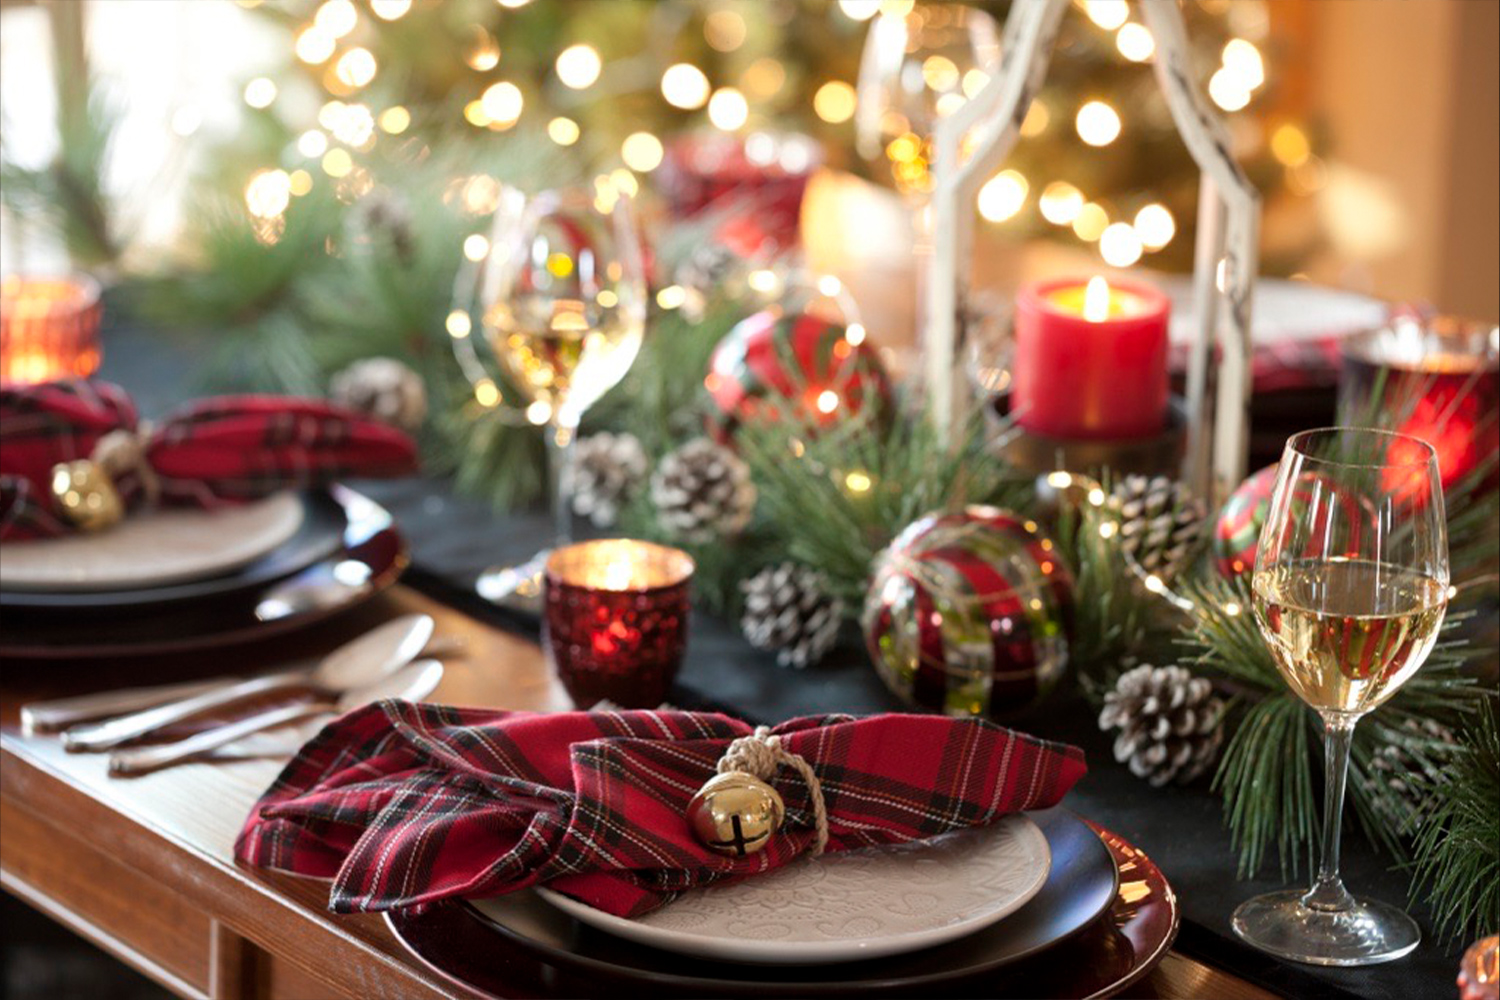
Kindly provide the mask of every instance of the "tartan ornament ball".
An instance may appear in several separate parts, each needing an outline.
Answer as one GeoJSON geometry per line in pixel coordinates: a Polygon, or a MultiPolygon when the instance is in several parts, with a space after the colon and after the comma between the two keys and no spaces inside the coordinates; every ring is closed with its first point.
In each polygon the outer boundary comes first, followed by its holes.
{"type": "Polygon", "coordinates": [[[840,421],[867,412],[877,417],[887,412],[892,398],[891,382],[882,362],[857,327],[852,329],[810,313],[795,313],[773,306],[741,320],[715,348],[705,382],[714,405],[709,430],[722,443],[728,443],[742,424],[792,419],[813,427],[828,427],[840,421]]]}
{"type": "Polygon", "coordinates": [[[1213,545],[1215,560],[1221,576],[1233,579],[1253,570],[1259,536],[1268,514],[1271,497],[1275,486],[1278,464],[1274,463],[1249,476],[1231,495],[1219,512],[1214,528],[1213,545]]]}
{"type": "Polygon", "coordinates": [[[1035,522],[1007,510],[973,504],[956,513],[932,513],[910,524],[879,557],[861,618],[868,648],[880,676],[892,691],[914,706],[955,716],[1006,717],[1032,705],[1052,689],[1066,668],[1072,612],[1072,577],[1055,544],[1040,533],[1035,522]]]}

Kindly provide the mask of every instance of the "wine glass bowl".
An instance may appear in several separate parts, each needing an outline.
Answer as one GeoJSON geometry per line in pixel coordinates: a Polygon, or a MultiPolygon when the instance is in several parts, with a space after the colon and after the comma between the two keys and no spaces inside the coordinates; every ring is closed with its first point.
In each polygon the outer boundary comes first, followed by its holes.
{"type": "Polygon", "coordinates": [[[577,190],[545,192],[518,205],[513,199],[497,219],[496,238],[501,243],[486,260],[479,280],[482,323],[488,342],[518,391],[531,400],[530,415],[557,428],[575,429],[585,411],[625,376],[640,349],[646,313],[646,292],[640,245],[629,214],[629,200],[577,190]]]}
{"type": "Polygon", "coordinates": [[[984,10],[959,4],[923,2],[902,14],[882,13],[872,22],[861,61],[857,97],[857,136],[861,155],[872,161],[885,160],[897,189],[913,203],[921,203],[931,191],[930,165],[933,135],[939,119],[953,113],[998,71],[1000,55],[1000,30],[994,18],[984,10]]]}
{"type": "Polygon", "coordinates": [[[1319,713],[1325,728],[1325,796],[1323,859],[1311,890],[1273,893],[1247,901],[1233,915],[1234,930],[1252,945],[1281,957],[1313,964],[1351,966],[1387,961],[1409,953],[1421,938],[1416,924],[1396,907],[1351,897],[1338,876],[1339,830],[1350,743],[1356,721],[1391,697],[1419,668],[1435,644],[1450,594],[1446,523],[1437,458],[1431,446],[1416,438],[1371,429],[1331,428],[1300,433],[1287,442],[1259,542],[1251,587],[1253,612],[1279,671],[1295,694],[1319,713]]]}

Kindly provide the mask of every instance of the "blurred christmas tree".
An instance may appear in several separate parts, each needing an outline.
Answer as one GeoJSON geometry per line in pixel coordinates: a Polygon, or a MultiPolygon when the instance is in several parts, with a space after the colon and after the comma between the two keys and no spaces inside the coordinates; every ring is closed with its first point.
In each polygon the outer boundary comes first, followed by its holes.
{"type": "MultiPolygon", "coordinates": [[[[822,147],[824,163],[886,184],[921,151],[920,138],[889,130],[870,161],[856,154],[857,87],[866,33],[900,21],[911,36],[980,11],[1002,24],[1010,3],[947,4],[881,0],[235,0],[285,35],[284,60],[243,81],[244,125],[202,158],[180,260],[144,281],[144,300],[164,322],[212,327],[221,350],[216,379],[241,386],[316,391],[329,372],[359,357],[385,354],[409,359],[428,379],[431,399],[460,401],[435,408],[434,425],[457,456],[481,452],[496,467],[517,448],[492,383],[475,394],[453,365],[449,336],[468,336],[469,324],[450,315],[454,278],[463,255],[479,260],[487,250],[484,233],[504,187],[589,183],[656,203],[673,140],[696,132],[748,136],[763,130],[808,134],[822,147]]],[[[1017,153],[981,193],[975,211],[1010,239],[1044,238],[1096,249],[1109,265],[1189,269],[1198,173],[1176,134],[1151,72],[1154,40],[1126,0],[1076,0],[1063,24],[1046,84],[1031,106],[1017,153]]],[[[1280,112],[1274,6],[1262,0],[1199,0],[1184,5],[1205,88],[1228,117],[1238,154],[1267,199],[1268,237],[1280,202],[1315,190],[1322,170],[1305,126],[1280,112]]],[[[939,112],[950,111],[983,79],[929,58],[910,79],[939,112]]],[[[1267,273],[1290,273],[1313,247],[1281,241],[1263,257],[1267,273]]],[[[692,247],[660,224],[653,234],[662,285],[672,281],[672,246],[692,247]]],[[[514,500],[536,487],[532,479],[493,476],[499,501],[514,500]]],[[[664,310],[683,301],[671,294],[658,300],[664,310]]]]}

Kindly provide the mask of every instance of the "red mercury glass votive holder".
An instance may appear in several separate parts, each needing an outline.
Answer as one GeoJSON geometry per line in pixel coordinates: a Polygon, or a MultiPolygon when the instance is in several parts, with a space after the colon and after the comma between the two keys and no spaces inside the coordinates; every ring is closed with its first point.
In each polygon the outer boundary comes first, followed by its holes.
{"type": "Polygon", "coordinates": [[[616,539],[584,542],[555,549],[546,561],[543,645],[547,658],[576,705],[585,710],[604,698],[625,708],[654,708],[664,701],[680,666],[685,649],[689,616],[689,584],[694,568],[693,559],[680,550],[638,540],[616,539]]]}
{"type": "Polygon", "coordinates": [[[99,283],[85,276],[47,277],[9,275],[0,280],[0,384],[33,384],[67,378],[92,376],[100,364],[99,330],[102,313],[99,283]]]}
{"type": "MultiPolygon", "coordinates": [[[[1385,326],[1352,336],[1343,342],[1338,405],[1341,422],[1372,424],[1383,414],[1391,430],[1424,440],[1436,451],[1443,487],[1451,487],[1500,452],[1500,329],[1494,325],[1442,316],[1425,318],[1400,314],[1385,326]]],[[[1493,488],[1500,480],[1500,467],[1492,463],[1483,484],[1493,488]]]]}

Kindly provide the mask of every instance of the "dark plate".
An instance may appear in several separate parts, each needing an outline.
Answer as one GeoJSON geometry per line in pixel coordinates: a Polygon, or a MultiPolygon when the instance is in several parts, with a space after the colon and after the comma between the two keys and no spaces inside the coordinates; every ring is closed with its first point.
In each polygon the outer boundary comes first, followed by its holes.
{"type": "Polygon", "coordinates": [[[327,490],[306,491],[299,497],[303,510],[302,522],[292,537],[265,555],[237,569],[219,575],[161,586],[81,592],[41,591],[18,589],[0,589],[0,608],[77,613],[144,610],[171,603],[218,598],[263,588],[266,584],[284,578],[336,553],[343,545],[349,519],[343,505],[327,490]]]}
{"type": "Polygon", "coordinates": [[[343,513],[345,522],[334,552],[290,575],[250,588],[219,595],[164,604],[145,613],[91,617],[80,621],[77,615],[31,612],[23,616],[9,611],[0,623],[0,655],[48,659],[151,654],[218,647],[269,637],[319,622],[366,601],[395,582],[409,563],[408,546],[389,513],[373,501],[347,488],[335,486],[327,494],[343,513]]]}
{"type": "Polygon", "coordinates": [[[582,925],[551,907],[546,930],[534,938],[490,921],[465,904],[436,905],[420,913],[391,912],[386,919],[400,940],[426,965],[469,988],[497,996],[636,994],[659,996],[755,996],[759,997],[876,995],[1105,996],[1145,975],[1167,949],[1177,930],[1177,903],[1159,870],[1118,836],[1095,830],[1064,809],[1033,813],[1053,852],[1052,872],[1042,890],[1021,910],[981,932],[936,948],[865,962],[809,967],[750,966],[696,959],[628,943],[582,925]]]}

